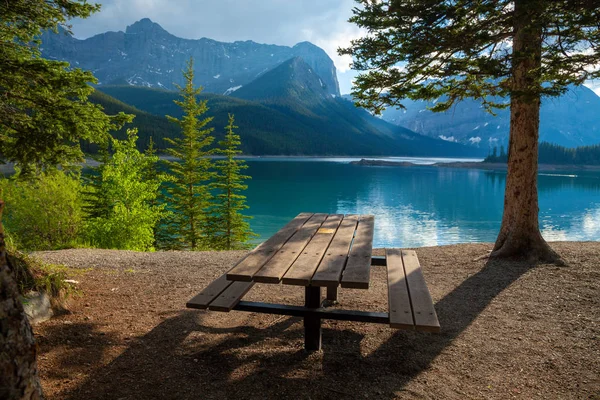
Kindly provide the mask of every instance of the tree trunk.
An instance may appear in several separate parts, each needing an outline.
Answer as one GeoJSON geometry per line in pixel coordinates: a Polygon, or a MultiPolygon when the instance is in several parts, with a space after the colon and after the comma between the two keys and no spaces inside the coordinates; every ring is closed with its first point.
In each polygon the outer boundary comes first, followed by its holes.
{"type": "Polygon", "coordinates": [[[0,399],[14,400],[21,399],[44,399],[37,373],[36,354],[37,350],[31,327],[24,312],[23,307],[18,297],[19,293],[13,272],[7,262],[3,228],[1,222],[2,209],[5,204],[0,200],[0,399]]]}
{"type": "Polygon", "coordinates": [[[541,87],[540,76],[542,41],[542,30],[535,22],[540,9],[536,1],[524,0],[516,0],[515,5],[513,50],[512,61],[512,80],[510,133],[508,155],[508,165],[503,216],[501,229],[490,257],[512,257],[543,261],[556,262],[559,258],[544,240],[539,230],[538,213],[539,212],[537,186],[540,95],[541,87]]]}

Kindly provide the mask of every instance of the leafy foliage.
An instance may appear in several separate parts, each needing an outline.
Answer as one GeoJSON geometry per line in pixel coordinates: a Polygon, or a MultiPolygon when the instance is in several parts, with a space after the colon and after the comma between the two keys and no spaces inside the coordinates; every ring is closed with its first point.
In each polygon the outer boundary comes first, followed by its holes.
{"type": "Polygon", "coordinates": [[[12,239],[21,248],[25,250],[47,250],[71,247],[76,245],[82,229],[82,196],[78,174],[70,174],[60,170],[52,170],[27,180],[17,177],[1,179],[0,184],[7,207],[4,216],[4,224],[12,239]]]}
{"type": "Polygon", "coordinates": [[[243,160],[234,158],[242,152],[238,149],[241,144],[240,136],[233,131],[239,127],[234,125],[234,116],[230,114],[228,124],[225,128],[226,132],[225,137],[219,144],[220,148],[218,152],[226,157],[215,162],[216,175],[214,181],[210,186],[214,193],[213,203],[210,209],[208,217],[207,239],[211,248],[219,250],[228,250],[249,248],[248,240],[254,235],[251,230],[248,221],[250,217],[241,214],[242,210],[249,209],[245,202],[246,197],[240,193],[248,188],[243,182],[251,177],[240,174],[247,166],[243,160]]]}
{"type": "Polygon", "coordinates": [[[100,107],[89,102],[87,98],[94,90],[88,83],[97,82],[91,73],[77,69],[68,69],[68,63],[41,59],[38,37],[43,30],[64,26],[68,19],[78,17],[84,18],[98,10],[99,6],[76,0],[15,0],[0,3],[0,72],[0,151],[3,157],[21,167],[24,175],[60,164],[67,165],[82,159],[82,153],[78,145],[80,140],[99,142],[106,140],[108,130],[116,127],[128,119],[125,115],[121,114],[113,118],[108,117],[100,107]]]}
{"type": "Polygon", "coordinates": [[[89,195],[93,196],[86,220],[87,240],[94,246],[104,248],[136,250],[144,251],[153,249],[154,239],[154,228],[162,216],[164,206],[154,204],[161,184],[160,179],[148,179],[148,171],[152,163],[158,162],[158,157],[141,153],[136,147],[137,135],[137,130],[129,130],[127,140],[112,139],[112,148],[114,152],[108,161],[99,168],[99,181],[97,186],[93,188],[89,195]]]}
{"type": "Polygon", "coordinates": [[[524,92],[522,88],[515,87],[512,79],[513,65],[532,56],[527,52],[513,51],[512,44],[516,30],[515,1],[449,1],[357,0],[362,6],[354,9],[354,15],[350,21],[367,30],[368,34],[364,37],[353,41],[349,48],[340,49],[340,53],[354,56],[353,68],[364,72],[356,78],[353,94],[360,105],[379,112],[385,104],[400,106],[403,98],[433,100],[446,95],[445,100],[437,103],[431,110],[444,111],[457,101],[470,97],[480,99],[488,109],[507,106],[493,101],[494,96],[505,97],[517,95],[557,95],[563,93],[569,84],[580,84],[587,80],[600,76],[599,70],[590,67],[600,62],[600,53],[596,50],[600,44],[600,0],[554,1],[533,0],[517,2],[527,8],[527,20],[523,22],[541,37],[540,69],[530,71],[535,83],[524,92]]]}
{"type": "Polygon", "coordinates": [[[179,118],[167,116],[170,121],[178,125],[181,129],[182,137],[173,139],[165,138],[172,147],[167,149],[167,153],[175,159],[166,161],[170,175],[170,183],[167,188],[170,216],[166,224],[167,237],[171,240],[166,246],[172,248],[180,248],[199,249],[206,245],[205,234],[205,215],[210,202],[211,195],[208,188],[208,184],[212,176],[210,170],[210,156],[212,152],[209,148],[214,139],[210,134],[213,129],[206,126],[212,121],[210,117],[199,119],[208,109],[206,101],[199,101],[197,97],[201,91],[201,87],[196,88],[193,83],[194,76],[193,61],[190,59],[184,72],[185,86],[179,88],[181,99],[174,102],[183,110],[183,116],[179,118]]]}

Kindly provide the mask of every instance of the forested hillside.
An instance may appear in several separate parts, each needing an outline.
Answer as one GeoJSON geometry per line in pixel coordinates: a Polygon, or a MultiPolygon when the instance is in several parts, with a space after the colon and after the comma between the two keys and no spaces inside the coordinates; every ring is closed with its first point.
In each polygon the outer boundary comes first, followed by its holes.
{"type": "MultiPolygon", "coordinates": [[[[473,156],[473,150],[461,145],[428,138],[373,117],[365,111],[357,108],[350,102],[340,99],[329,98],[326,102],[315,107],[306,102],[296,101],[295,103],[287,101],[263,103],[226,96],[203,93],[200,98],[208,100],[208,115],[214,118],[210,125],[215,128],[215,135],[218,141],[222,138],[223,128],[227,123],[228,113],[234,113],[242,140],[242,149],[245,154],[264,155],[350,155],[473,156]]],[[[161,117],[165,115],[180,116],[180,109],[172,102],[179,97],[176,92],[132,86],[102,86],[98,89],[120,101],[157,117],[161,117]]],[[[161,137],[177,133],[170,128],[156,134],[154,140],[158,149],[163,149],[165,144],[161,137]]],[[[134,120],[134,125],[140,127],[140,143],[146,143],[148,134],[134,120]]],[[[94,99],[100,102],[107,101],[109,97],[94,99]]],[[[115,108],[119,102],[110,106],[115,108]]]]}
{"type": "MultiPolygon", "coordinates": [[[[600,144],[591,146],[584,146],[573,148],[569,148],[546,142],[539,143],[539,164],[571,165],[600,165],[600,144]]],[[[485,158],[484,162],[497,163],[506,163],[509,159],[502,146],[500,152],[495,147],[492,153],[485,158]]]]}

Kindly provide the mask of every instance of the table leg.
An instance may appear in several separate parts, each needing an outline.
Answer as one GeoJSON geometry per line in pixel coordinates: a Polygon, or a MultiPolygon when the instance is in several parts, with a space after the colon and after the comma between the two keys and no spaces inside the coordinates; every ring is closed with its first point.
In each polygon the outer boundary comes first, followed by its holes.
{"type": "Polygon", "coordinates": [[[327,289],[327,294],[326,298],[331,304],[335,304],[337,303],[338,287],[336,286],[328,286],[327,289]]]}
{"type": "MultiPolygon", "coordinates": [[[[317,351],[321,349],[321,318],[314,316],[304,316],[305,338],[305,350],[310,351],[317,351]]],[[[305,289],[305,307],[310,308],[319,308],[321,303],[321,287],[306,286],[305,289]]]]}

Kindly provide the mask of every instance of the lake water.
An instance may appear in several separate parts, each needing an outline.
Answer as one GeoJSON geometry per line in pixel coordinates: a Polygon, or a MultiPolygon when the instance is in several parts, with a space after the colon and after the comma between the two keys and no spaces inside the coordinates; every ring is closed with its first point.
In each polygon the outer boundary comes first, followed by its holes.
{"type": "MultiPolygon", "coordinates": [[[[252,176],[246,193],[249,207],[248,214],[254,215],[251,225],[262,241],[269,237],[300,212],[375,214],[375,247],[419,247],[471,242],[494,242],[501,223],[506,173],[500,172],[466,169],[433,167],[426,164],[447,161],[443,159],[406,158],[386,158],[386,159],[415,162],[422,165],[413,167],[373,167],[349,165],[353,158],[248,158],[248,174],[252,176]]],[[[540,226],[544,237],[550,241],[562,240],[575,241],[600,240],[600,172],[579,172],[540,173],[539,182],[540,226]]]]}

